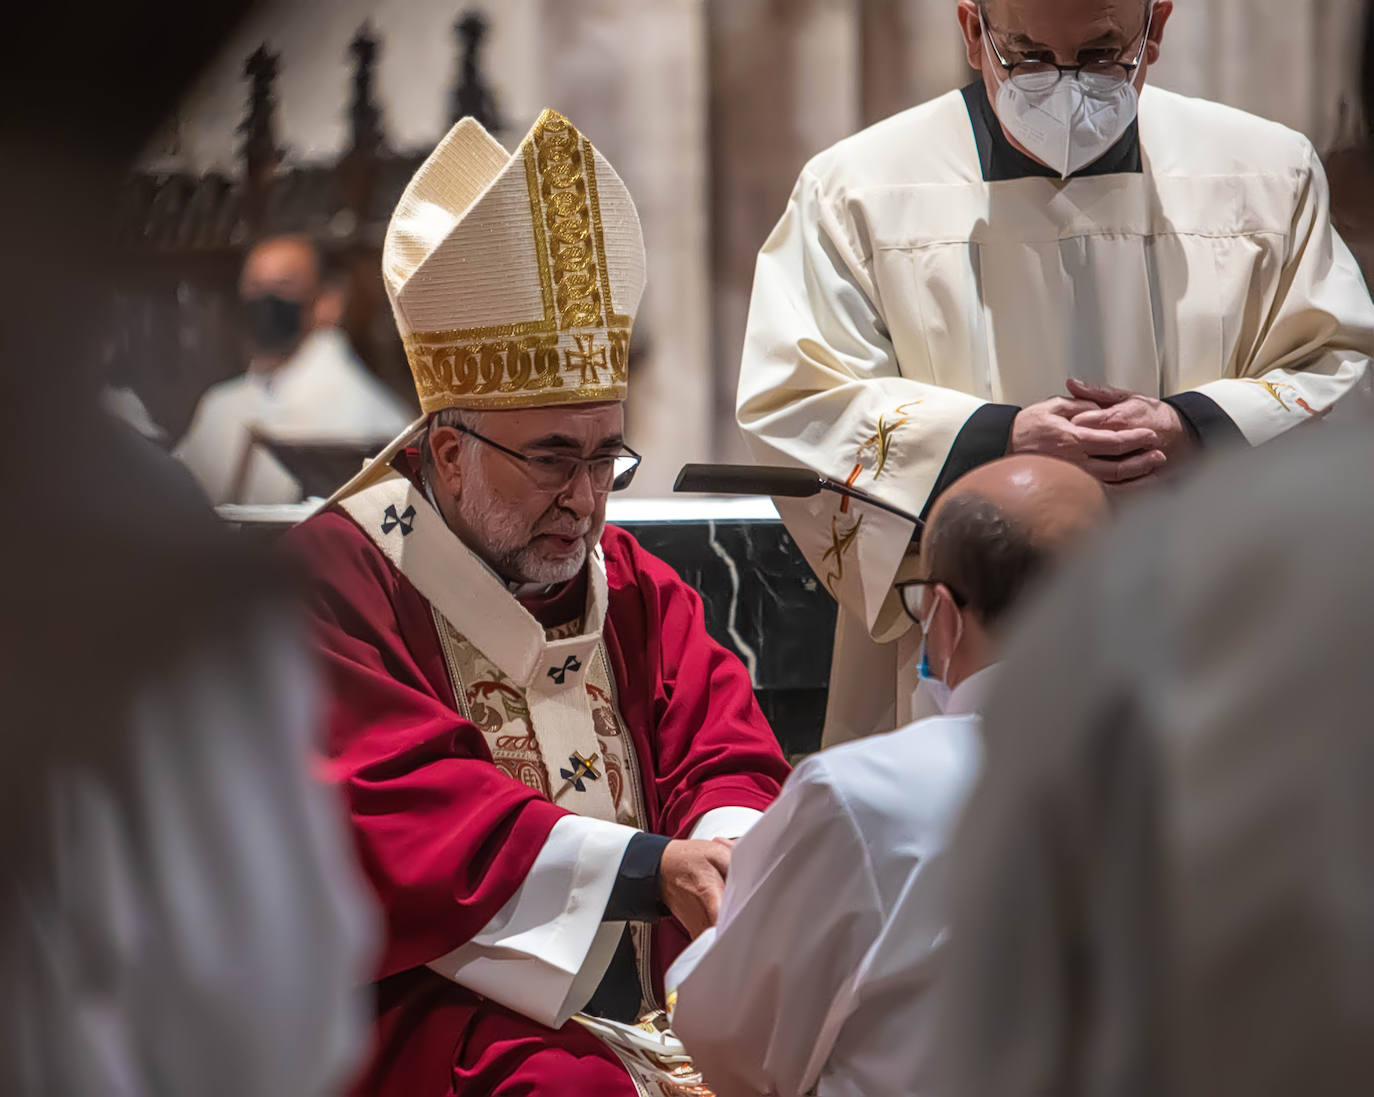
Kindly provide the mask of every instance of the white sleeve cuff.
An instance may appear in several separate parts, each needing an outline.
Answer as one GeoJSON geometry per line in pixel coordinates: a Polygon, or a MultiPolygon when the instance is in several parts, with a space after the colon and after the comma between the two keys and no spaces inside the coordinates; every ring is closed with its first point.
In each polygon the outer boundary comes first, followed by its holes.
{"type": "Polygon", "coordinates": [[[689,839],[708,840],[718,837],[735,838],[743,836],[763,814],[755,809],[734,806],[713,809],[705,813],[697,822],[689,835],[689,839]]]}
{"type": "Polygon", "coordinates": [[[601,922],[634,828],[571,814],[556,822],[526,877],[512,897],[474,938],[428,965],[432,970],[551,1028],[558,1028],[591,998],[614,953],[624,924],[601,922]]]}

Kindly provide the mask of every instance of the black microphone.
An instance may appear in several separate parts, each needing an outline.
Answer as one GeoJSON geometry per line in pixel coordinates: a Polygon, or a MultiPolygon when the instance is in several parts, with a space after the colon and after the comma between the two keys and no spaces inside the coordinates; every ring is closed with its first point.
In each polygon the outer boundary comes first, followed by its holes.
{"type": "Polygon", "coordinates": [[[827,490],[895,515],[914,524],[918,535],[924,524],[919,517],[886,502],[869,493],[823,476],[809,469],[775,466],[698,464],[683,465],[676,479],[673,492],[701,493],[729,495],[762,495],[786,498],[808,498],[827,490]]]}

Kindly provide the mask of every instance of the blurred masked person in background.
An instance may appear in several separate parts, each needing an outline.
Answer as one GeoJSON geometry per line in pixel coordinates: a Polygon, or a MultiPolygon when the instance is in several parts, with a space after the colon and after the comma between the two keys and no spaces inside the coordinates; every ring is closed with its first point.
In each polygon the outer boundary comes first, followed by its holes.
{"type": "Polygon", "coordinates": [[[131,159],[185,85],[229,33],[244,5],[210,0],[191,8],[182,4],[26,6],[7,12],[7,30],[28,48],[12,51],[0,73],[0,232],[6,248],[0,328],[0,483],[14,519],[0,552],[0,719],[6,758],[0,773],[0,1092],[9,1097],[145,1097],[156,1093],[237,1097],[326,1097],[346,1084],[364,1039],[358,990],[371,953],[372,914],[348,845],[340,807],[308,772],[310,739],[318,729],[318,694],[298,612],[279,578],[226,537],[183,468],[99,407],[93,318],[109,289],[127,276],[112,250],[108,215],[131,159]],[[49,42],[60,42],[64,65],[53,66],[49,42]]]}
{"type": "MultiPolygon", "coordinates": [[[[1346,394],[1365,387],[1374,338],[1374,308],[1355,261],[1331,227],[1326,179],[1316,153],[1304,136],[1242,112],[1146,86],[1174,6],[1167,0],[952,0],[977,79],[967,87],[885,120],[822,153],[804,168],[784,215],[760,253],[739,382],[738,418],[760,461],[808,465],[919,515],[961,473],[1008,453],[1043,453],[1076,463],[1117,491],[1147,486],[1206,448],[1229,441],[1257,444],[1328,414],[1346,394]]],[[[818,575],[840,603],[825,742],[888,729],[926,707],[915,698],[919,643],[892,584],[916,572],[910,525],[825,494],[809,502],[780,501],[779,510],[818,575]]]]}
{"type": "Polygon", "coordinates": [[[951,941],[934,1008],[941,1021],[939,1089],[943,1097],[1009,1097],[1071,1093],[1087,1097],[1339,1097],[1374,1092],[1374,740],[1374,588],[1367,575],[1374,552],[1374,446],[1365,430],[1327,429],[1209,469],[1176,497],[1150,500],[1060,579],[1010,640],[985,716],[985,777],[971,798],[951,850],[951,941]]]}
{"type": "Polygon", "coordinates": [[[810,758],[791,776],[778,800],[736,846],[714,941],[688,972],[688,955],[670,973],[669,986],[679,991],[672,1024],[719,1097],[802,1097],[900,1097],[928,1093],[936,1024],[929,1005],[944,936],[945,843],[981,762],[980,714],[989,685],[995,680],[1002,629],[1021,597],[1044,570],[1108,517],[1108,499],[1101,484],[1081,469],[1051,458],[1028,454],[992,462],[963,476],[936,502],[923,538],[925,575],[902,589],[924,638],[926,661],[947,697],[941,714],[886,735],[845,744],[810,758]]]}
{"type": "Polygon", "coordinates": [[[731,851],[711,838],[739,836],[775,796],[788,770],[741,663],[707,635],[699,595],[623,531],[604,525],[608,492],[627,485],[639,460],[623,438],[629,333],[643,288],[645,259],[638,215],[623,181],[566,118],[546,110],[512,155],[471,118],[453,128],[407,186],[386,233],[382,269],[425,414],[289,539],[312,579],[318,639],[334,685],[328,765],[351,804],[359,850],[389,919],[388,943],[379,969],[377,1056],[359,1092],[393,1097],[589,1094],[630,1097],[659,1082],[571,1017],[581,1011],[627,1023],[662,1005],[662,972],[684,944],[714,922],[731,851]]]}
{"type": "Polygon", "coordinates": [[[186,434],[174,451],[198,479],[213,503],[290,503],[301,499],[301,486],[264,447],[254,444],[253,432],[293,441],[383,441],[399,432],[412,416],[397,397],[364,366],[338,324],[337,288],[323,286],[319,249],[305,236],[273,236],[253,246],[244,263],[240,281],[243,323],[251,357],[247,373],[212,386],[201,399],[186,434]]]}

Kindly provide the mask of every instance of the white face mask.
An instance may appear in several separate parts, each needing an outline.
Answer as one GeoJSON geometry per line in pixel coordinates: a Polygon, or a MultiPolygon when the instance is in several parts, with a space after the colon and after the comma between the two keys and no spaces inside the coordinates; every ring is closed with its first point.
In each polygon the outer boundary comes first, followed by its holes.
{"type": "Polygon", "coordinates": [[[994,108],[1003,125],[1030,153],[1066,178],[1102,157],[1126,132],[1138,114],[1139,94],[1133,83],[1105,87],[1090,76],[1064,76],[1047,91],[1026,89],[1018,76],[1001,81],[994,108]]]}
{"type": "Polygon", "coordinates": [[[933,615],[934,606],[918,624],[922,635],[922,645],[919,672],[920,681],[919,690],[927,696],[938,712],[942,713],[946,711],[953,688],[946,681],[950,662],[962,637],[963,623],[962,613],[956,616],[957,623],[955,638],[945,659],[941,673],[937,676],[930,665],[927,645],[928,623],[933,615]]]}

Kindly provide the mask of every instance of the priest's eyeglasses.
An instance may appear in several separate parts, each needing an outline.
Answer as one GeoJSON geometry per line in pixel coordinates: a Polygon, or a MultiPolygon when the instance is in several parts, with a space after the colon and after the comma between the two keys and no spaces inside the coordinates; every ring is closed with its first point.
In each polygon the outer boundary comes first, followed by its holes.
{"type": "Polygon", "coordinates": [[[1065,76],[1073,75],[1090,91],[1109,92],[1117,90],[1129,82],[1143,63],[1150,38],[1155,4],[1151,1],[1138,51],[1132,61],[1127,62],[1118,57],[1093,58],[1075,65],[1064,66],[1040,57],[1010,61],[1005,57],[989,29],[980,3],[979,17],[983,35],[988,42],[997,62],[1018,86],[1028,92],[1046,92],[1054,88],[1065,76]]]}
{"type": "Polygon", "coordinates": [[[625,445],[619,453],[588,458],[558,454],[526,454],[505,446],[466,426],[454,424],[453,429],[465,434],[521,463],[526,474],[535,487],[544,492],[560,492],[573,482],[582,468],[586,467],[592,488],[597,492],[617,492],[629,487],[642,460],[642,456],[625,445]]]}
{"type": "Polygon", "coordinates": [[[893,585],[902,600],[904,610],[912,620],[921,625],[928,610],[929,592],[934,586],[944,584],[949,591],[956,607],[962,610],[967,604],[967,600],[948,584],[939,579],[918,579],[899,582],[893,585]]]}

